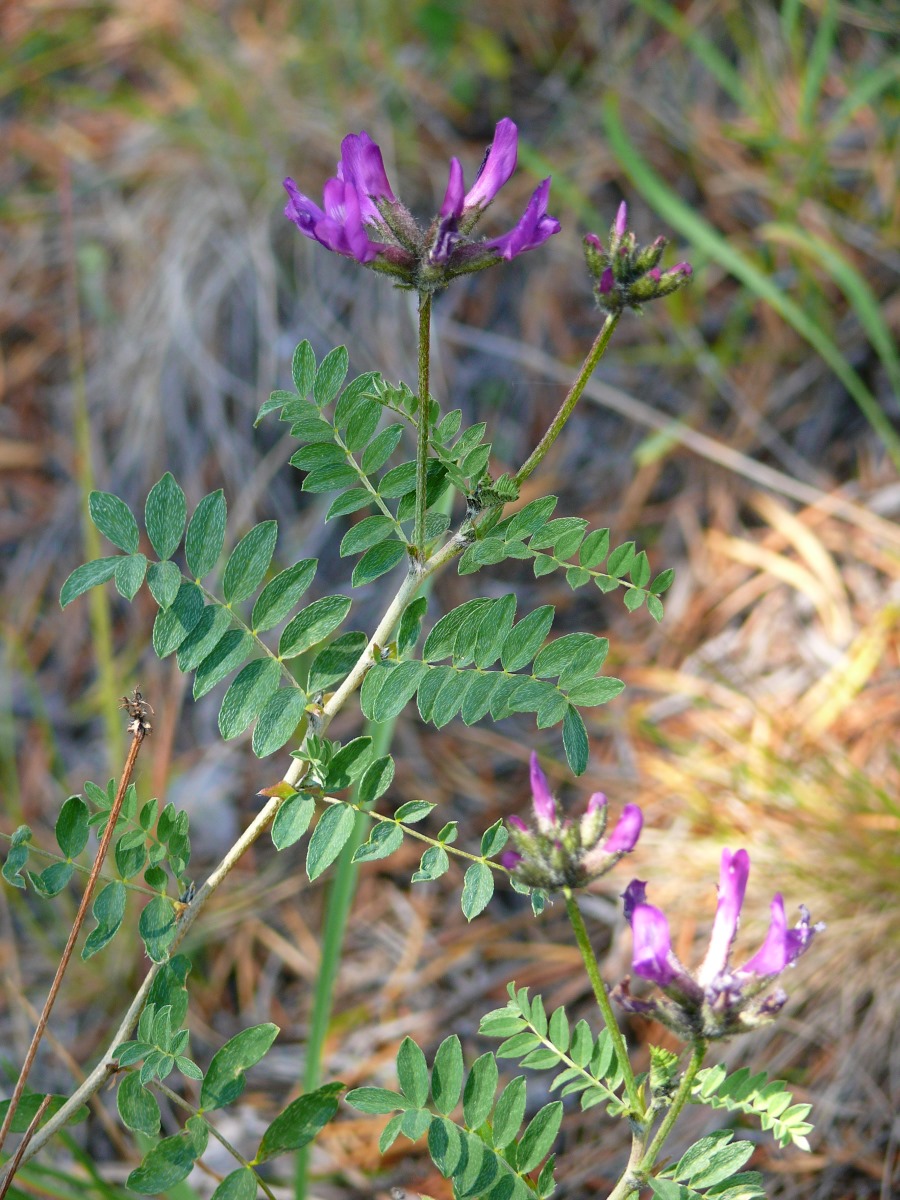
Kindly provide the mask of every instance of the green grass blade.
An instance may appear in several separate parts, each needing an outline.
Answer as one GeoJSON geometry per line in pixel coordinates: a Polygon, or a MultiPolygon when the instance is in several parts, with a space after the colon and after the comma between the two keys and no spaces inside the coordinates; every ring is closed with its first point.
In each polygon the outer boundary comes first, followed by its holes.
{"type": "Polygon", "coordinates": [[[864,278],[840,252],[819,237],[793,226],[775,223],[761,226],[758,231],[761,236],[796,248],[816,261],[831,277],[844,294],[857,316],[869,340],[881,359],[894,391],[900,396],[900,356],[891,333],[883,317],[877,299],[864,278]]]}
{"type": "MultiPolygon", "coordinates": [[[[656,174],[631,141],[621,120],[618,97],[611,93],[606,97],[603,107],[604,125],[611,149],[634,184],[647,200],[668,222],[697,247],[735,276],[752,292],[767,303],[805,339],[828,365],[854,399],[880,438],[896,468],[900,471],[900,435],[888,419],[878,402],[826,332],[818,327],[795,301],[784,293],[755,263],[720,234],[696,211],[687,204],[656,174]]],[[[592,212],[586,201],[578,208],[592,212]]]]}
{"type": "Polygon", "coordinates": [[[835,45],[837,30],[836,0],[825,0],[824,8],[815,34],[804,74],[798,114],[798,122],[801,128],[811,132],[829,61],[835,45]]]}
{"type": "Polygon", "coordinates": [[[739,73],[713,43],[701,35],[688,19],[673,5],[662,0],[637,0],[637,5],[681,41],[706,68],[728,95],[742,108],[747,108],[747,97],[744,82],[739,73]]]}

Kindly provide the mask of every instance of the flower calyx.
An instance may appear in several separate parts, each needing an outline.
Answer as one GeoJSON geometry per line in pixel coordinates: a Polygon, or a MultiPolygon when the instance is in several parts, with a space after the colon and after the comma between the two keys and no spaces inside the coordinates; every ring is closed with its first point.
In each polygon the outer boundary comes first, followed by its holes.
{"type": "Polygon", "coordinates": [[[608,871],[637,844],[643,820],[640,808],[633,804],[627,804],[610,836],[605,837],[608,820],[608,803],[603,793],[595,793],[590,797],[585,811],[579,820],[561,819],[546,777],[539,764],[536,753],[531,753],[530,772],[534,820],[530,825],[516,815],[506,819],[513,848],[504,852],[500,861],[521,883],[548,891],[581,888],[608,871]]]}

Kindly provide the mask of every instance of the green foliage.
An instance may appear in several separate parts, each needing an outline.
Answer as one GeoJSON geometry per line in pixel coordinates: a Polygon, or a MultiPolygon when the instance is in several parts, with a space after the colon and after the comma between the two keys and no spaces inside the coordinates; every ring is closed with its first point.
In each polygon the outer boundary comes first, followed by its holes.
{"type": "Polygon", "coordinates": [[[139,1166],[129,1174],[125,1184],[131,1190],[142,1194],[157,1195],[172,1188],[190,1173],[196,1160],[205,1150],[208,1128],[205,1122],[199,1117],[189,1118],[186,1128],[178,1134],[163,1139],[149,1151],[139,1166]]]}
{"type": "Polygon", "coordinates": [[[552,623],[553,607],[546,604],[515,623],[516,596],[511,593],[500,597],[471,599],[442,617],[430,631],[423,648],[423,660],[385,661],[374,664],[365,677],[359,699],[367,718],[380,721],[396,716],[416,694],[420,715],[440,728],[458,714],[469,725],[489,714],[496,721],[517,712],[534,712],[539,729],[564,722],[564,744],[571,767],[579,775],[587,767],[587,738],[576,706],[596,706],[616,697],[625,685],[618,679],[596,676],[608,653],[608,640],[588,634],[569,634],[542,646],[552,623]],[[446,658],[452,659],[449,666],[434,665],[446,658]],[[517,673],[530,662],[533,668],[527,673],[517,673]]]}
{"type": "Polygon", "coordinates": [[[810,1104],[794,1104],[792,1095],[781,1080],[768,1081],[764,1071],[754,1075],[744,1066],[729,1076],[723,1064],[698,1072],[690,1102],[734,1112],[741,1112],[759,1119],[762,1128],[771,1132],[776,1141],[783,1147],[793,1144],[804,1151],[810,1151],[807,1135],[814,1127],[805,1120],[811,1110],[810,1104]]]}
{"type": "Polygon", "coordinates": [[[483,1036],[504,1038],[495,1057],[519,1059],[521,1066],[558,1072],[550,1084],[550,1090],[560,1089],[560,1095],[580,1094],[582,1110],[603,1103],[611,1115],[620,1115],[628,1107],[617,1094],[623,1084],[623,1076],[611,1038],[605,1029],[595,1038],[586,1021],[580,1020],[571,1031],[564,1007],[556,1009],[548,1018],[540,995],[529,1000],[527,988],[517,989],[513,982],[508,989],[510,998],[506,1007],[492,1011],[482,1018],[479,1031],[483,1036]]]}
{"type": "MultiPolygon", "coordinates": [[[[188,815],[167,804],[160,813],[157,799],[138,804],[136,785],[132,784],[126,789],[113,837],[113,857],[121,880],[110,881],[96,895],[91,909],[97,926],[89,933],[82,951],[85,960],[102,950],[117,933],[124,917],[128,882],[143,871],[145,884],[158,893],[143,907],[138,928],[149,956],[156,962],[163,962],[175,932],[176,909],[174,899],[166,893],[172,881],[177,895],[185,886],[185,874],[191,855],[188,815]]],[[[116,792],[115,780],[110,779],[105,789],[90,781],[85,782],[85,794],[98,810],[86,820],[101,837],[108,823],[116,792]]]]}
{"type": "MultiPolygon", "coordinates": [[[[10,1133],[18,1134],[26,1132],[44,1099],[44,1094],[26,1091],[22,1096],[14,1114],[10,1127],[10,1133]]],[[[60,1095],[52,1095],[48,1106],[43,1113],[38,1129],[67,1103],[68,1097],[60,1095]]],[[[67,1123],[74,1124],[83,1121],[88,1115],[89,1111],[86,1106],[79,1106],[68,1119],[67,1123]]],[[[0,1125],[5,1120],[11,1101],[7,1099],[0,1101],[0,1125]]]]}
{"type": "Polygon", "coordinates": [[[741,1172],[742,1168],[754,1151],[754,1144],[744,1141],[733,1142],[734,1133],[728,1130],[723,1130],[702,1139],[689,1148],[675,1165],[666,1169],[647,1181],[655,1196],[662,1200],[698,1200],[702,1197],[719,1200],[766,1200],[761,1177],[757,1172],[741,1172]]]}
{"type": "MultiPolygon", "coordinates": [[[[323,597],[297,612],[297,607],[314,579],[317,563],[313,558],[301,560],[267,580],[275,550],[278,523],[268,520],[252,528],[236,545],[223,566],[221,600],[208,589],[203,580],[216,568],[224,544],[227,509],[221,490],[202,498],[188,523],[184,547],[186,576],[172,559],[182,541],[186,516],[184,492],[168,472],[149,493],[145,511],[146,534],[161,561],[151,562],[136,552],[139,536],[137,522],[124,503],[108,493],[92,492],[89,509],[97,528],[127,554],[88,562],[74,571],[63,586],[60,598],[63,607],[91,588],[112,578],[123,597],[133,599],[144,580],[159,609],[151,636],[155,652],[161,659],[175,652],[180,670],[195,673],[193,694],[198,700],[233,672],[239,672],[224,696],[218,720],[223,737],[234,738],[254,724],[252,748],[259,758],[275,752],[291,739],[305,715],[309,699],[285,663],[324,642],[344,620],[352,604],[348,597],[323,597]],[[260,637],[295,613],[282,632],[276,653],[260,637]],[[240,611],[256,595],[249,616],[240,611]]],[[[342,655],[322,660],[314,682],[318,687],[343,677],[366,645],[354,634],[352,648],[344,642],[342,655]]]]}
{"type": "MultiPolygon", "coordinates": [[[[141,1062],[138,1078],[142,1086],[156,1079],[163,1081],[175,1068],[188,1078],[202,1079],[202,1073],[195,1063],[185,1054],[189,1037],[189,1031],[179,1027],[185,1015],[170,1004],[159,1005],[154,1001],[147,1001],[139,1019],[136,1038],[120,1044],[112,1050],[111,1057],[117,1059],[121,1070],[141,1062]]],[[[139,1108],[131,1094],[135,1086],[130,1084],[125,1107],[134,1103],[136,1112],[139,1108]]]]}
{"type": "Polygon", "coordinates": [[[254,1164],[263,1162],[280,1154],[297,1150],[310,1143],[321,1130],[337,1114],[339,1094],[345,1089],[342,1082],[332,1082],[297,1098],[281,1113],[274,1119],[265,1132],[254,1160],[254,1164]]]}
{"type": "Polygon", "coordinates": [[[279,1033],[279,1028],[271,1023],[265,1023],[242,1031],[223,1045],[214,1055],[203,1081],[200,1096],[200,1107],[206,1111],[222,1107],[232,1102],[242,1094],[246,1085],[245,1071],[262,1059],[279,1033]]]}
{"type": "Polygon", "coordinates": [[[528,1176],[547,1157],[558,1132],[562,1116],[562,1103],[555,1101],[540,1108],[519,1137],[526,1106],[526,1083],[521,1076],[507,1085],[495,1100],[499,1076],[495,1057],[488,1053],[478,1058],[466,1076],[459,1039],[454,1035],[440,1043],[430,1071],[424,1053],[412,1039],[405,1038],[397,1053],[397,1076],[401,1091],[369,1087],[357,1088],[347,1093],[346,1101],[359,1111],[371,1114],[395,1114],[387,1123],[379,1143],[385,1153],[401,1133],[413,1142],[427,1136],[428,1152],[439,1171],[452,1182],[454,1195],[473,1198],[491,1197],[495,1200],[529,1200],[549,1196],[553,1189],[552,1159],[547,1160],[536,1185],[528,1176]],[[462,1097],[462,1121],[453,1118],[462,1097]]]}
{"type": "Polygon", "coordinates": [[[571,588],[578,589],[592,582],[604,593],[623,587],[625,607],[634,612],[646,602],[648,610],[657,622],[665,615],[660,595],[669,588],[674,578],[674,570],[664,570],[652,580],[646,552],[637,552],[632,540],[610,550],[610,529],[588,530],[588,521],[577,517],[550,519],[558,501],[554,495],[533,500],[512,516],[489,528],[486,534],[471,544],[460,559],[459,574],[468,574],[510,558],[533,559],[534,575],[539,578],[564,567],[566,581],[571,588]],[[598,570],[606,559],[606,571],[598,570]]]}

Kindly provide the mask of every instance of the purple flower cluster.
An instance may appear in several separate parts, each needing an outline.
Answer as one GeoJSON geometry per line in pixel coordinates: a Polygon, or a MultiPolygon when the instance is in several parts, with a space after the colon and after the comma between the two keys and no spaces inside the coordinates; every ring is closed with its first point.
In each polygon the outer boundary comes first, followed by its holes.
{"type": "Polygon", "coordinates": [[[823,925],[811,926],[809,912],[801,905],[801,919],[793,929],[788,929],[782,896],[777,893],[771,903],[771,922],[761,949],[741,967],[731,968],[729,961],[738,926],[749,874],[750,859],[745,849],[733,853],[726,849],[722,855],[717,909],[706,957],[696,972],[691,974],[673,953],[667,917],[646,901],[645,881],[633,880],[624,893],[626,918],[631,922],[633,938],[633,973],[658,985],[665,999],[638,1000],[630,995],[628,979],[615,990],[615,998],[625,1010],[657,1019],[686,1040],[716,1039],[747,1031],[774,1018],[788,999],[782,988],[770,989],[774,980],[804,952],[823,925]]]}
{"type": "Polygon", "coordinates": [[[584,251],[588,267],[595,281],[594,294],[600,308],[611,313],[619,313],[629,306],[639,311],[642,304],[670,293],[684,286],[693,274],[689,263],[683,261],[664,271],[658,266],[667,243],[665,237],[659,237],[650,245],[638,246],[635,235],[627,229],[627,205],[622,201],[610,230],[608,244],[605,249],[597,234],[587,234],[584,239],[584,251]]]}
{"type": "Polygon", "coordinates": [[[489,240],[473,240],[470,235],[480,217],[515,170],[517,159],[517,127],[506,117],[496,125],[495,136],[472,186],[466,192],[462,166],[457,158],[451,160],[448,181],[441,208],[427,228],[420,227],[406,207],[395,196],[387,178],[380,149],[365,131],[344,137],[335,176],[325,184],[322,208],[300,191],[290,177],[283,182],[290,198],[284,212],[303,234],[335,252],[395,277],[401,284],[427,293],[440,289],[454,276],[480,270],[539,246],[560,230],[559,222],[547,213],[550,179],[540,182],[518,223],[506,234],[489,240]]]}
{"type": "Polygon", "coordinates": [[[530,773],[534,818],[533,828],[516,815],[507,820],[514,849],[504,852],[500,860],[522,883],[549,891],[583,887],[592,880],[607,872],[636,845],[642,826],[642,812],[634,803],[626,805],[611,835],[604,839],[608,818],[607,798],[601,793],[593,793],[579,822],[559,818],[555,801],[536,755],[531,753],[530,773]]]}

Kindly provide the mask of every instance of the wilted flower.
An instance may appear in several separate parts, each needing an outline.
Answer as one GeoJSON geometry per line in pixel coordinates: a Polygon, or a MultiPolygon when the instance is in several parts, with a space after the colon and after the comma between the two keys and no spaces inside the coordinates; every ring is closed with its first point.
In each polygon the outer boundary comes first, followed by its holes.
{"type": "Polygon", "coordinates": [[[505,117],[496,127],[494,139],[471,188],[466,193],[463,170],[458,158],[451,159],[448,183],[438,216],[424,230],[394,194],[386,175],[379,146],[364,132],[344,137],[336,177],[326,182],[322,209],[300,191],[290,177],[283,182],[290,198],[284,213],[307,236],[332,250],[394,277],[403,285],[428,293],[444,287],[455,276],[483,269],[541,245],[560,229],[559,222],[546,212],[550,181],[546,179],[538,186],[518,223],[506,235],[482,242],[469,237],[479,218],[515,170],[517,155],[517,128],[511,120],[505,117]]]}
{"type": "Polygon", "coordinates": [[[692,274],[690,263],[682,262],[662,272],[658,265],[668,241],[660,236],[650,245],[638,247],[634,234],[627,229],[627,205],[622,201],[610,230],[608,249],[604,248],[597,234],[587,234],[584,239],[584,251],[588,267],[595,281],[594,294],[600,308],[611,313],[619,313],[627,306],[639,311],[641,304],[676,291],[688,282],[692,274]]]}
{"type": "Polygon", "coordinates": [[[770,989],[774,979],[803,953],[823,924],[811,926],[809,911],[801,905],[801,921],[792,929],[787,928],[782,895],[776,894],[771,903],[771,923],[761,950],[741,967],[732,969],[728,963],[738,927],[751,862],[745,849],[732,853],[726,849],[722,855],[717,909],[706,957],[696,973],[689,973],[672,951],[668,922],[660,910],[646,903],[645,882],[635,879],[624,892],[625,914],[633,929],[633,972],[654,983],[665,993],[665,999],[641,1001],[630,996],[628,979],[615,990],[614,996],[625,1010],[657,1019],[687,1041],[720,1038],[747,1031],[774,1018],[788,999],[782,988],[770,989]]]}
{"type": "Polygon", "coordinates": [[[589,799],[585,812],[578,822],[559,818],[556,803],[536,755],[532,753],[530,763],[531,785],[534,815],[534,829],[516,815],[507,820],[514,849],[504,852],[500,860],[522,883],[550,891],[568,887],[581,887],[608,871],[636,845],[642,826],[642,812],[634,803],[626,805],[610,837],[604,839],[608,818],[607,798],[601,793],[594,793],[589,799]]]}

